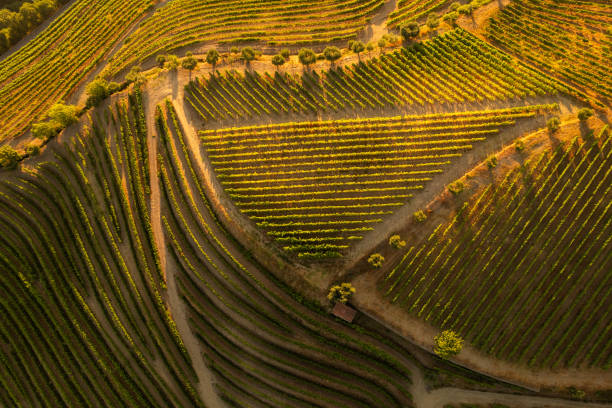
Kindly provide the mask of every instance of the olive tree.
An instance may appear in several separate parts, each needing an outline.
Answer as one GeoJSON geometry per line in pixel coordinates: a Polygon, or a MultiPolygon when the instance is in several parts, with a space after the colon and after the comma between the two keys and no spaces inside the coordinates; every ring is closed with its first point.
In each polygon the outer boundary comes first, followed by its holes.
{"type": "Polygon", "coordinates": [[[217,50],[213,49],[212,49],[207,52],[206,57],[206,62],[212,66],[214,72],[217,63],[220,57],[220,56],[217,50]]]}
{"type": "Polygon", "coordinates": [[[329,46],[324,49],[323,54],[326,60],[329,61],[331,66],[333,66],[336,60],[337,61],[341,56],[341,52],[339,48],[334,46],[329,46]]]}
{"type": "Polygon", "coordinates": [[[298,54],[298,58],[301,64],[305,67],[307,68],[316,61],[316,56],[315,52],[311,49],[307,48],[303,48],[299,50],[298,54]]]}

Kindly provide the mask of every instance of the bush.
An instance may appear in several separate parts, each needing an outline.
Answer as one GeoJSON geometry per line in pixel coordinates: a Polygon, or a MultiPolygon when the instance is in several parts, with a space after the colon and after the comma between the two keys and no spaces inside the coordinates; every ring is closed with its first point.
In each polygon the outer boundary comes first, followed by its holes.
{"type": "Polygon", "coordinates": [[[157,63],[160,68],[163,68],[167,59],[166,55],[160,54],[161,55],[157,55],[156,60],[157,63]]]}
{"type": "Polygon", "coordinates": [[[440,357],[446,359],[452,356],[457,355],[461,351],[463,344],[463,339],[457,335],[454,331],[449,330],[445,330],[439,335],[434,337],[434,353],[440,357]]]}
{"type": "Polygon", "coordinates": [[[430,13],[427,17],[426,24],[430,29],[434,29],[438,27],[440,23],[439,22],[439,18],[436,13],[430,13]]]}
{"type": "Polygon", "coordinates": [[[376,268],[381,268],[384,261],[384,257],[381,254],[377,253],[373,253],[368,259],[368,263],[372,266],[376,268]]]}
{"type": "Polygon", "coordinates": [[[330,288],[327,298],[332,302],[335,303],[335,302],[346,303],[350,297],[355,293],[355,289],[351,283],[342,283],[339,285],[335,285],[330,288]]]}
{"type": "Polygon", "coordinates": [[[407,23],[400,28],[400,33],[404,40],[409,41],[418,36],[420,29],[419,25],[416,21],[412,21],[407,23]]]}
{"type": "Polygon", "coordinates": [[[461,3],[458,1],[454,1],[456,2],[451,3],[449,9],[453,11],[456,11],[460,6],[461,8],[461,3]]]}
{"type": "Polygon", "coordinates": [[[20,159],[20,156],[15,149],[8,145],[3,145],[5,146],[0,147],[0,167],[4,168],[11,169],[15,168],[20,159]]]}
{"type": "Polygon", "coordinates": [[[401,239],[400,235],[394,235],[390,237],[389,241],[389,245],[397,249],[398,249],[402,248],[406,246],[406,242],[405,241],[401,239]]]}
{"type": "Polygon", "coordinates": [[[521,152],[524,150],[525,146],[523,141],[521,140],[516,140],[514,144],[515,149],[519,152],[521,152]]]}
{"type": "Polygon", "coordinates": [[[31,143],[27,145],[25,149],[27,155],[28,154],[30,156],[35,156],[39,154],[40,152],[40,147],[37,145],[33,143],[31,143]]]}
{"type": "Polygon", "coordinates": [[[453,183],[452,183],[447,187],[450,192],[455,195],[457,195],[461,193],[464,189],[464,185],[461,181],[457,181],[453,183]]]}
{"type": "Polygon", "coordinates": [[[420,210],[413,214],[414,219],[418,222],[424,222],[427,218],[427,216],[424,211],[420,210]]]}
{"type": "Polygon", "coordinates": [[[456,24],[456,20],[459,18],[459,14],[457,11],[453,11],[443,15],[442,19],[449,24],[454,26],[456,24]]]}
{"type": "Polygon", "coordinates": [[[585,121],[592,116],[593,116],[594,113],[592,109],[587,108],[583,108],[579,110],[577,114],[579,120],[581,121],[585,121]]]}
{"type": "Polygon", "coordinates": [[[547,127],[550,132],[553,133],[555,132],[560,128],[561,122],[559,118],[555,116],[555,117],[550,118],[547,122],[547,127]]]}
{"type": "Polygon", "coordinates": [[[494,156],[487,159],[487,167],[490,169],[492,169],[496,167],[498,163],[498,161],[497,157],[494,156]]]}

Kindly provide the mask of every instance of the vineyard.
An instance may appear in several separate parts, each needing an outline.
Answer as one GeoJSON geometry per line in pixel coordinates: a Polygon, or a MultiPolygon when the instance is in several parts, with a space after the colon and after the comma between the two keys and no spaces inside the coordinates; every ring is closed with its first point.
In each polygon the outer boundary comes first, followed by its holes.
{"type": "Polygon", "coordinates": [[[216,73],[208,78],[199,78],[190,83],[186,100],[196,113],[205,121],[233,120],[263,115],[290,115],[323,112],[336,112],[349,109],[362,110],[398,106],[479,102],[489,100],[510,99],[558,93],[564,89],[562,85],[520,64],[516,64],[505,55],[497,51],[464,30],[458,29],[417,46],[374,58],[365,63],[326,71],[322,73],[307,72],[301,77],[286,74],[252,73],[247,72],[243,75],[231,70],[224,74],[216,73]]]}
{"type": "Polygon", "coordinates": [[[595,132],[594,141],[582,141],[576,137],[568,146],[545,152],[509,174],[502,182],[490,186],[464,204],[449,223],[439,225],[422,245],[410,246],[403,258],[380,282],[380,289],[390,301],[436,326],[456,330],[475,346],[500,359],[522,362],[535,367],[609,367],[612,363],[611,318],[607,301],[610,295],[611,245],[611,154],[609,133],[607,126],[595,132]]]}
{"type": "Polygon", "coordinates": [[[48,26],[43,32],[13,54],[0,61],[0,121],[0,143],[14,138],[27,131],[31,123],[44,115],[51,105],[68,96],[85,76],[95,68],[125,30],[141,17],[150,4],[150,0],[105,0],[101,1],[79,0],[48,26]]]}
{"type": "Polygon", "coordinates": [[[264,42],[272,46],[309,45],[324,44],[335,41],[345,41],[356,38],[358,32],[362,30],[370,18],[383,4],[382,0],[320,0],[312,1],[296,0],[286,1],[276,0],[263,2],[259,0],[237,1],[210,0],[205,2],[190,0],[174,0],[163,6],[131,35],[126,43],[109,64],[108,72],[112,75],[131,65],[139,63],[160,53],[200,43],[237,44],[252,42],[264,42]]]}
{"type": "Polygon", "coordinates": [[[395,209],[403,205],[429,181],[477,143],[497,134],[502,128],[514,125],[516,121],[534,117],[538,110],[550,110],[554,106],[530,106],[522,108],[486,111],[357,120],[287,123],[273,125],[201,131],[200,136],[208,157],[228,195],[233,199],[240,210],[278,242],[287,251],[294,252],[301,258],[319,259],[340,256],[343,251],[395,209]]]}
{"type": "Polygon", "coordinates": [[[0,407],[252,408],[601,407],[612,402],[612,224],[612,109],[612,4],[606,0],[50,0],[10,0],[0,5],[0,84],[0,407]]]}
{"type": "Polygon", "coordinates": [[[609,2],[605,1],[588,2],[572,0],[516,0],[491,20],[486,31],[487,37],[495,44],[499,44],[516,55],[547,70],[560,78],[581,89],[600,101],[610,103],[612,99],[612,76],[610,76],[610,61],[612,57],[612,13],[609,2]]]}

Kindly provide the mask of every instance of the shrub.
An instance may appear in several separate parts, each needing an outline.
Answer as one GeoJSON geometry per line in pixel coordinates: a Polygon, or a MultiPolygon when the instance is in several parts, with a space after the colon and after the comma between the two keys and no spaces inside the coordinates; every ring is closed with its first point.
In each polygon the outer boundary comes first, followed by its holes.
{"type": "Polygon", "coordinates": [[[0,147],[0,167],[4,168],[11,169],[15,168],[17,164],[20,159],[20,156],[16,150],[12,147],[8,145],[3,145],[5,146],[0,147]]]}
{"type": "Polygon", "coordinates": [[[519,152],[521,152],[524,150],[525,146],[523,141],[521,140],[516,140],[514,144],[515,149],[519,152]]]}
{"type": "Polygon", "coordinates": [[[27,145],[25,149],[27,155],[28,154],[30,156],[35,156],[39,154],[40,152],[40,147],[37,145],[33,143],[31,143],[27,145]]]}
{"type": "Polygon", "coordinates": [[[453,356],[458,354],[461,350],[463,346],[463,339],[457,335],[454,331],[449,330],[445,330],[439,335],[434,337],[435,346],[434,347],[434,353],[440,357],[446,359],[453,356]]]}
{"type": "Polygon", "coordinates": [[[456,11],[460,6],[461,8],[461,3],[458,1],[454,1],[456,2],[451,3],[449,9],[453,11],[456,11]]]}
{"type": "Polygon", "coordinates": [[[453,11],[448,13],[447,13],[442,16],[442,19],[449,24],[454,26],[456,23],[456,21],[459,17],[459,15],[457,11],[453,11]]]}
{"type": "Polygon", "coordinates": [[[439,18],[436,13],[430,13],[427,17],[426,24],[430,29],[434,29],[438,27],[440,23],[439,22],[439,18]]]}
{"type": "Polygon", "coordinates": [[[55,104],[51,107],[47,113],[47,116],[53,121],[59,123],[62,127],[66,127],[78,121],[77,113],[78,109],[76,106],[72,105],[65,104],[60,102],[55,104]]]}
{"type": "Polygon", "coordinates": [[[497,157],[494,156],[487,159],[487,167],[490,169],[492,169],[496,167],[498,163],[498,161],[497,157]]]}
{"type": "Polygon", "coordinates": [[[592,109],[587,108],[583,108],[579,110],[577,114],[579,120],[581,121],[585,121],[592,116],[593,116],[594,113],[592,109]]]}
{"type": "Polygon", "coordinates": [[[424,222],[427,218],[427,216],[424,211],[420,210],[413,214],[414,219],[418,222],[424,222]]]}
{"type": "Polygon", "coordinates": [[[384,258],[381,254],[377,253],[373,253],[368,259],[368,263],[372,266],[376,268],[380,268],[384,262],[384,258]]]}
{"type": "Polygon", "coordinates": [[[238,54],[240,51],[238,47],[234,46],[230,48],[230,53],[234,54],[238,54]]]}
{"type": "Polygon", "coordinates": [[[406,246],[406,242],[405,241],[401,239],[400,235],[394,235],[390,237],[389,241],[389,245],[397,249],[398,249],[402,248],[406,246]]]}
{"type": "Polygon", "coordinates": [[[419,24],[415,21],[411,21],[403,25],[402,25],[400,29],[400,33],[404,40],[409,41],[418,36],[420,29],[419,24]]]}
{"type": "Polygon", "coordinates": [[[330,288],[327,298],[332,302],[335,303],[335,302],[346,303],[351,295],[355,294],[355,289],[351,283],[342,283],[339,285],[335,285],[330,288]]]}
{"type": "Polygon", "coordinates": [[[451,183],[448,187],[448,189],[452,194],[457,195],[461,193],[464,189],[464,185],[461,181],[457,181],[453,183],[451,183]]]}
{"type": "Polygon", "coordinates": [[[156,59],[157,65],[161,68],[163,68],[167,59],[166,56],[167,55],[159,54],[161,55],[157,55],[156,59]]]}
{"type": "Polygon", "coordinates": [[[548,130],[552,133],[556,132],[560,127],[561,123],[560,119],[558,117],[554,116],[547,121],[547,126],[548,130]]]}

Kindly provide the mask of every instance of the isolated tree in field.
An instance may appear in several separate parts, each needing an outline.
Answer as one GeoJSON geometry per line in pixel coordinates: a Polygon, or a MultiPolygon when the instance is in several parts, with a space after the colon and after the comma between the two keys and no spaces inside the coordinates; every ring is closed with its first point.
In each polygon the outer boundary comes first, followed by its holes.
{"type": "Polygon", "coordinates": [[[190,79],[191,79],[191,72],[196,68],[198,64],[197,59],[193,56],[191,52],[187,52],[185,57],[182,61],[181,64],[182,68],[188,70],[190,79]]]}
{"type": "Polygon", "coordinates": [[[286,60],[285,59],[282,55],[278,54],[276,55],[274,55],[271,60],[272,63],[277,69],[284,64],[285,64],[286,60]]]}
{"type": "Polygon", "coordinates": [[[329,61],[331,66],[333,66],[336,60],[337,61],[341,56],[341,52],[339,48],[334,46],[329,46],[324,49],[323,54],[326,60],[329,61]]]}
{"type": "Polygon", "coordinates": [[[373,42],[368,42],[366,46],[366,50],[368,51],[368,55],[370,56],[372,51],[375,49],[375,46],[373,42]]]}
{"type": "Polygon", "coordinates": [[[351,51],[357,54],[358,58],[359,62],[360,60],[360,53],[364,51],[365,50],[365,46],[363,42],[359,41],[354,41],[350,43],[350,47],[351,51]]]}
{"type": "Polygon", "coordinates": [[[348,301],[349,297],[353,295],[356,291],[352,284],[344,282],[339,285],[335,285],[330,288],[327,298],[333,303],[337,302],[344,303],[348,301]]]}
{"type": "Polygon", "coordinates": [[[547,122],[547,127],[551,134],[555,132],[560,128],[561,122],[559,118],[555,116],[555,117],[550,118],[547,122]]]}
{"type": "Polygon", "coordinates": [[[316,62],[316,56],[315,52],[311,49],[307,48],[302,48],[298,53],[298,58],[301,64],[303,65],[307,68],[312,64],[316,62]]]}
{"type": "Polygon", "coordinates": [[[378,45],[380,54],[382,54],[384,49],[388,44],[387,40],[385,38],[381,38],[380,40],[379,38],[377,45],[378,45]]]}
{"type": "Polygon", "coordinates": [[[156,61],[157,65],[161,68],[163,68],[167,59],[166,55],[160,54],[158,56],[157,54],[156,61]]]}
{"type": "Polygon", "coordinates": [[[401,239],[400,235],[394,235],[390,237],[389,241],[389,245],[393,247],[393,248],[400,249],[406,246],[406,241],[401,239]]]}
{"type": "Polygon", "coordinates": [[[434,337],[434,353],[440,357],[446,359],[458,354],[462,350],[463,344],[463,339],[457,335],[454,331],[446,330],[434,337]]]}
{"type": "Polygon", "coordinates": [[[373,253],[368,259],[368,263],[372,266],[376,268],[381,268],[384,261],[384,257],[381,254],[377,253],[373,253]]]}
{"type": "Polygon", "coordinates": [[[242,49],[241,54],[241,58],[245,61],[245,65],[249,67],[250,62],[255,59],[255,54],[254,50],[250,47],[246,47],[242,49]]]}
{"type": "Polygon", "coordinates": [[[20,158],[19,154],[15,150],[15,149],[8,145],[3,145],[5,146],[0,147],[0,167],[4,168],[11,169],[15,168],[20,158]]]}
{"type": "Polygon", "coordinates": [[[164,67],[169,70],[171,71],[175,71],[178,67],[179,65],[179,61],[177,56],[176,55],[168,54],[167,56],[166,54],[166,59],[164,67]]]}
{"type": "Polygon", "coordinates": [[[412,21],[407,23],[400,28],[400,33],[404,39],[406,41],[410,41],[416,37],[418,36],[420,29],[419,25],[416,21],[412,21]]]}
{"type": "Polygon", "coordinates": [[[72,105],[65,104],[60,102],[55,104],[51,107],[47,113],[48,118],[58,123],[64,128],[78,121],[77,113],[78,109],[76,106],[72,105]]]}
{"type": "Polygon", "coordinates": [[[96,106],[106,98],[109,96],[109,83],[104,79],[98,77],[88,84],[86,88],[87,100],[87,106],[96,106]]]}
{"type": "Polygon", "coordinates": [[[592,116],[593,116],[594,113],[592,109],[587,108],[583,108],[579,110],[577,115],[580,121],[585,121],[592,116]]]}
{"type": "Polygon", "coordinates": [[[206,57],[206,62],[212,66],[213,71],[214,71],[217,63],[220,57],[220,56],[217,50],[213,49],[212,49],[207,52],[206,57]]]}
{"type": "Polygon", "coordinates": [[[287,61],[289,61],[290,57],[290,50],[286,48],[285,48],[280,51],[280,55],[287,61]]]}

